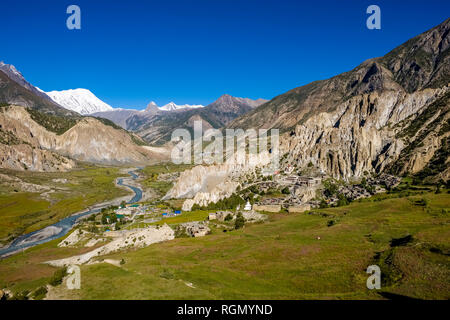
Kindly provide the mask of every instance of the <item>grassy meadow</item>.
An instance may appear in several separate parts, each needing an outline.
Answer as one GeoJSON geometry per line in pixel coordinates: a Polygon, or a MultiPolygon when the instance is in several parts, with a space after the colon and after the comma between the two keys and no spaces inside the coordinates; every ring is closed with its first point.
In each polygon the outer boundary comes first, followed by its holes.
{"type": "Polygon", "coordinates": [[[5,184],[0,184],[0,239],[6,241],[14,236],[34,231],[56,222],[67,216],[87,208],[92,205],[106,201],[128,194],[126,190],[116,187],[113,183],[118,176],[127,176],[119,173],[120,168],[108,168],[82,164],[81,168],[67,172],[34,172],[0,169],[0,174],[18,177],[24,182],[51,187],[55,192],[23,192],[17,187],[5,184]],[[55,182],[54,179],[67,179],[67,183],[55,182]]]}
{"type": "MultiPolygon", "coordinates": [[[[84,299],[382,299],[388,297],[406,297],[422,299],[450,299],[450,226],[450,198],[447,190],[443,190],[439,195],[429,191],[415,191],[408,195],[400,194],[385,194],[337,208],[315,209],[308,213],[292,214],[270,214],[269,222],[247,225],[243,229],[225,232],[214,228],[212,234],[202,238],[180,238],[144,248],[101,257],[126,261],[119,267],[104,263],[81,266],[82,283],[81,290],[69,293],[75,298],[84,299]],[[373,264],[379,265],[382,271],[382,287],[379,291],[366,289],[367,267],[373,264]]],[[[0,286],[20,290],[37,285],[41,278],[50,276],[56,269],[41,264],[42,260],[69,255],[69,250],[85,250],[56,248],[57,240],[28,250],[22,254],[0,261],[0,286]]]]}
{"type": "Polygon", "coordinates": [[[150,188],[156,191],[158,195],[162,197],[169,191],[173,184],[173,182],[168,181],[164,181],[158,180],[158,175],[166,173],[173,173],[180,172],[184,171],[193,167],[193,165],[188,165],[182,164],[178,165],[169,162],[156,165],[148,166],[142,169],[141,172],[145,178],[141,181],[142,185],[146,188],[150,188]]]}

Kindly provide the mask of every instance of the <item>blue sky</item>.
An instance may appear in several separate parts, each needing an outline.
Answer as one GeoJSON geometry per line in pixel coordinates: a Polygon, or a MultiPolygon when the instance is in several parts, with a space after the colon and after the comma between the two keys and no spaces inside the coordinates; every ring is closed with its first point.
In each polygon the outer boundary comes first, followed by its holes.
{"type": "Polygon", "coordinates": [[[129,0],[125,1],[113,0],[42,0],[38,1],[1,0],[0,27],[2,31],[0,59],[17,67],[31,83],[46,91],[85,87],[114,107],[143,108],[151,99],[162,105],[169,102],[207,105],[225,93],[241,97],[270,99],[291,89],[313,81],[330,77],[353,68],[366,59],[383,55],[410,38],[433,27],[449,17],[450,1],[438,0],[416,1],[342,0],[338,1],[230,0],[129,0]],[[81,7],[81,30],[67,30],[66,25],[66,7],[75,3],[81,7]],[[366,7],[376,3],[381,9],[381,30],[367,30],[366,25],[366,7]]]}

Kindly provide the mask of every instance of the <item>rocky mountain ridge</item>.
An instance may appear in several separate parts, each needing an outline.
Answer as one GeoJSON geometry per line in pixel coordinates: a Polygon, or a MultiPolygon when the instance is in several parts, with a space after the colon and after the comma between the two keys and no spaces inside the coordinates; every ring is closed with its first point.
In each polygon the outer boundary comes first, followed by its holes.
{"type": "MultiPolygon", "coordinates": [[[[282,140],[282,150],[285,155],[285,165],[292,165],[300,169],[311,163],[336,178],[348,179],[361,177],[365,173],[378,173],[388,169],[399,174],[415,174],[426,168],[436,151],[441,149],[448,134],[448,98],[450,71],[450,19],[446,19],[442,24],[406,42],[383,57],[367,60],[353,70],[326,80],[318,81],[292,90],[236,119],[228,125],[232,128],[279,128],[283,134],[282,140]],[[426,110],[430,110],[429,121],[420,121],[420,117],[426,110]],[[402,131],[414,131],[414,136],[403,136],[402,131]],[[438,108],[429,108],[437,101],[441,101],[438,108]],[[400,159],[404,159],[394,166],[393,163],[400,159]]],[[[448,173],[438,177],[448,180],[448,173]]],[[[444,172],[449,163],[445,159],[444,172]]]]}
{"type": "Polygon", "coordinates": [[[183,108],[173,109],[171,112],[162,110],[155,103],[151,102],[144,111],[122,109],[109,112],[94,113],[93,116],[105,118],[112,121],[126,129],[134,132],[151,144],[164,144],[170,140],[172,132],[178,128],[185,128],[192,131],[194,121],[202,121],[204,129],[213,128],[221,128],[237,117],[248,112],[258,106],[267,101],[263,99],[254,100],[246,98],[238,98],[227,95],[223,95],[219,99],[205,107],[183,108]]]}

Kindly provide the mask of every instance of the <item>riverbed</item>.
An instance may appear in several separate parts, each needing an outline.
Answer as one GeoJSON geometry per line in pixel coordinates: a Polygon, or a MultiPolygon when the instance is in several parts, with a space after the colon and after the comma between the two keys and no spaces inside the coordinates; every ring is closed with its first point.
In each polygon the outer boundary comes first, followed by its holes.
{"type": "MultiPolygon", "coordinates": [[[[67,234],[70,231],[80,218],[96,213],[100,212],[102,208],[110,206],[110,202],[106,203],[106,204],[94,206],[95,208],[67,217],[54,224],[33,232],[21,236],[17,238],[7,247],[0,250],[0,259],[14,254],[31,247],[56,239],[60,238],[67,234]]],[[[129,188],[134,192],[134,196],[128,202],[129,204],[137,202],[142,199],[142,191],[140,188],[123,183],[123,178],[117,178],[117,185],[129,188]]],[[[138,178],[138,175],[132,171],[128,172],[132,179],[138,178]]]]}

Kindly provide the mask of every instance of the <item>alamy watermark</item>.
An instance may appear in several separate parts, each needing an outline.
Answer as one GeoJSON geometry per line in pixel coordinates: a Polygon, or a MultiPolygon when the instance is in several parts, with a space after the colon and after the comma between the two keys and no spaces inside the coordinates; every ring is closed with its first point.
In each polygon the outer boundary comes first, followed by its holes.
{"type": "Polygon", "coordinates": [[[81,10],[79,6],[75,5],[71,5],[67,7],[66,13],[71,15],[67,18],[66,23],[66,25],[69,30],[80,30],[81,28],[81,10]]]}
{"type": "Polygon", "coordinates": [[[379,266],[375,265],[371,265],[367,268],[366,273],[370,274],[370,275],[367,280],[366,283],[367,288],[371,290],[376,289],[380,289],[381,287],[381,271],[379,266]]]}
{"type": "Polygon", "coordinates": [[[369,30],[379,29],[377,30],[381,29],[381,10],[379,6],[375,5],[371,5],[367,8],[366,13],[368,14],[372,14],[367,18],[366,25],[369,30]]]}
{"type": "Polygon", "coordinates": [[[193,138],[189,129],[178,129],[174,130],[170,140],[176,144],[172,150],[171,157],[172,162],[176,164],[219,164],[223,163],[234,164],[257,164],[269,160],[272,170],[278,170],[280,154],[279,147],[279,129],[259,129],[258,132],[254,129],[226,129],[222,131],[218,129],[208,129],[203,133],[202,121],[194,121],[193,130],[193,138]]]}

